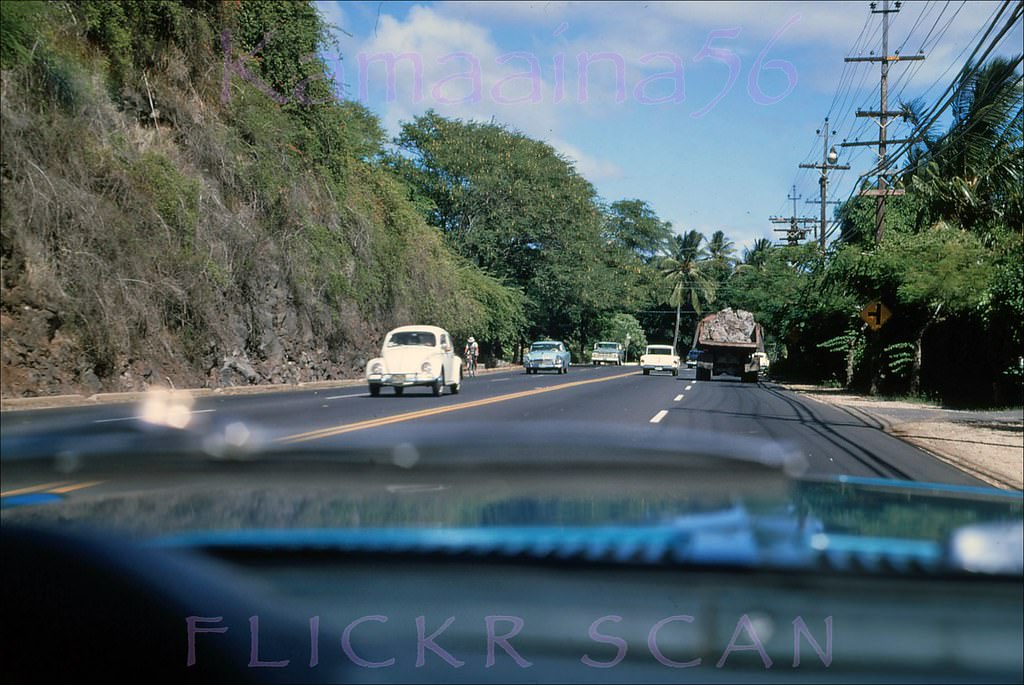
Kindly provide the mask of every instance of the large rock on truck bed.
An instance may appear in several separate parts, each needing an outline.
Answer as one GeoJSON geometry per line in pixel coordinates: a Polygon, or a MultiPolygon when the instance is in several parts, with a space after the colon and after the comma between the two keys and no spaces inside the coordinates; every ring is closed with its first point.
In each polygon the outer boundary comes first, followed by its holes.
{"type": "Polygon", "coordinates": [[[755,320],[752,313],[742,310],[735,310],[727,308],[704,319],[699,341],[706,343],[729,343],[733,344],[746,343],[754,343],[755,320]]]}

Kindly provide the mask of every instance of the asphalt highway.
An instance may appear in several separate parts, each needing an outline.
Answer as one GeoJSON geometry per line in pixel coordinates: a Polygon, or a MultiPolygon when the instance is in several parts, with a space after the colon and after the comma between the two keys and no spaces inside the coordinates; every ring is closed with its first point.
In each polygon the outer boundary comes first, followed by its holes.
{"type": "MultiPolygon", "coordinates": [[[[187,418],[238,422],[258,430],[278,445],[342,442],[353,433],[380,435],[383,439],[399,425],[403,430],[440,424],[506,423],[532,426],[554,421],[622,426],[623,430],[656,432],[666,430],[711,432],[724,438],[739,436],[787,444],[802,454],[809,465],[807,476],[843,475],[975,486],[984,484],[924,452],[885,433],[880,427],[833,406],[819,403],[767,381],[749,385],[726,377],[697,382],[692,369],[681,370],[679,375],[644,375],[635,367],[572,367],[567,375],[545,374],[527,375],[520,369],[486,374],[464,380],[460,394],[434,397],[428,388],[410,388],[400,397],[385,388],[379,397],[370,397],[365,386],[233,396],[215,396],[196,399],[186,410],[187,418]]],[[[2,434],[4,438],[32,433],[39,435],[55,434],[68,425],[88,426],[98,437],[142,422],[143,408],[126,403],[94,406],[3,413],[2,434]]],[[[72,479],[53,488],[93,489],[99,483],[78,483],[72,479]]],[[[22,491],[24,483],[4,483],[3,495],[22,491]]]]}

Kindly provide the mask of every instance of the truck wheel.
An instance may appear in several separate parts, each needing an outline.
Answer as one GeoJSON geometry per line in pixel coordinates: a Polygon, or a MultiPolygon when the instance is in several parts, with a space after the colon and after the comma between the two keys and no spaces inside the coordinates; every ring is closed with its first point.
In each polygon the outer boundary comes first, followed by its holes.
{"type": "Polygon", "coordinates": [[[381,387],[379,383],[369,383],[369,392],[370,396],[374,397],[378,397],[380,394],[380,387],[381,387]]]}
{"type": "Polygon", "coordinates": [[[395,386],[394,389],[394,393],[397,397],[402,395],[404,391],[404,387],[400,386],[395,386]]]}
{"type": "Polygon", "coordinates": [[[757,380],[757,372],[748,372],[743,374],[742,378],[742,382],[747,383],[755,383],[757,380]]]}
{"type": "Polygon", "coordinates": [[[699,367],[696,370],[696,380],[701,381],[709,381],[711,376],[711,372],[706,369],[699,367]]]}
{"type": "Polygon", "coordinates": [[[647,376],[648,374],[649,376],[650,371],[649,369],[643,369],[643,375],[647,376]]]}

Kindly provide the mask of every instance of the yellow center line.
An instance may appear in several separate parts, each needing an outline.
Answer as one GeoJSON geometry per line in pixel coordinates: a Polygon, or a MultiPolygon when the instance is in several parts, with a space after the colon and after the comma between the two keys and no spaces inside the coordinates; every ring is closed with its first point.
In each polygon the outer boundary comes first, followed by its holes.
{"type": "Polygon", "coordinates": [[[36,492],[46,490],[66,484],[69,481],[58,481],[49,483],[10,490],[0,493],[0,497],[5,497],[36,492]]]}
{"type": "Polygon", "coordinates": [[[78,483],[52,489],[48,491],[57,494],[63,494],[77,490],[95,486],[106,481],[91,481],[89,482],[78,483]]]}
{"type": "Polygon", "coordinates": [[[278,438],[278,442],[295,443],[331,437],[345,433],[457,411],[521,398],[574,387],[613,380],[635,375],[635,371],[607,377],[567,383],[497,396],[454,405],[400,414],[330,427],[278,438]]]}

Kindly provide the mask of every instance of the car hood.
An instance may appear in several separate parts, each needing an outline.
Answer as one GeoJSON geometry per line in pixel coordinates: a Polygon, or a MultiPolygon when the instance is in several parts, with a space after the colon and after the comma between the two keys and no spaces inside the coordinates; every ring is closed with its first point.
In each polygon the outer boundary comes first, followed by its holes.
{"type": "Polygon", "coordinates": [[[423,346],[403,346],[392,348],[385,348],[382,355],[388,372],[419,372],[421,363],[441,354],[440,350],[423,346]]]}
{"type": "Polygon", "coordinates": [[[13,483],[19,469],[31,470],[35,483],[61,478],[112,484],[68,495],[4,497],[3,525],[76,526],[123,531],[143,538],[183,546],[251,545],[336,548],[379,552],[421,550],[425,553],[561,554],[616,563],[698,563],[776,566],[864,573],[982,572],[1020,574],[1024,503],[1023,494],[988,488],[849,477],[807,480],[803,458],[784,443],[692,431],[647,432],[639,428],[555,422],[549,428],[502,424],[394,426],[386,432],[346,433],[342,447],[311,444],[272,446],[262,453],[226,455],[170,433],[124,437],[114,451],[68,458],[70,444],[84,451],[86,434],[64,427],[66,441],[49,432],[49,443],[4,439],[4,480],[13,483]]]}

